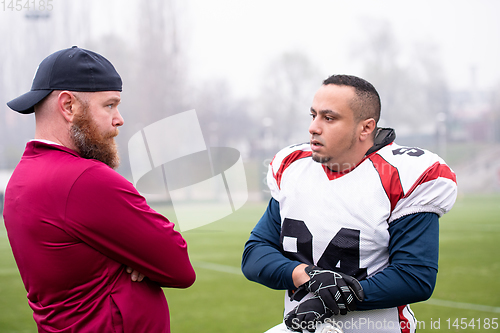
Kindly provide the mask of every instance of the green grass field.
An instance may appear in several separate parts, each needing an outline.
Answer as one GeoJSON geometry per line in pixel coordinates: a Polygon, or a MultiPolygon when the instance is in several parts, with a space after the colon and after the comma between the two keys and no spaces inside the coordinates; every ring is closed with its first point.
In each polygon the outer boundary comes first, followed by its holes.
{"type": "MultiPolygon", "coordinates": [[[[185,290],[165,289],[171,312],[172,333],[205,332],[209,333],[262,332],[280,322],[282,314],[283,291],[275,291],[246,280],[239,269],[243,247],[249,233],[265,209],[265,204],[247,204],[233,215],[204,227],[183,233],[189,245],[189,252],[197,274],[197,280],[193,286],[185,290]]],[[[500,317],[500,196],[482,196],[460,197],[452,211],[441,219],[440,254],[440,267],[437,285],[432,299],[411,306],[421,324],[418,332],[435,332],[440,324],[440,331],[451,332],[486,332],[499,330],[492,327],[485,329],[484,324],[500,317]],[[467,328],[459,327],[464,317],[467,328]]],[[[26,299],[26,294],[14,262],[2,222],[0,228],[0,332],[37,332],[26,299]]],[[[172,217],[170,210],[159,207],[159,211],[172,217]]]]}

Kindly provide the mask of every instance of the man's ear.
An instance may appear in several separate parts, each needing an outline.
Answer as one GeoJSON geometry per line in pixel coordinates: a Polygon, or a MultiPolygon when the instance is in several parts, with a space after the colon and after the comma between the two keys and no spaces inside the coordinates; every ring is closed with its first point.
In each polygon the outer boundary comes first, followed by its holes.
{"type": "Polygon", "coordinates": [[[57,102],[58,110],[61,114],[66,120],[68,122],[72,124],[78,102],[74,95],[71,92],[67,91],[63,91],[61,92],[60,92],[57,98],[57,102]]]}
{"type": "Polygon", "coordinates": [[[374,119],[373,118],[369,118],[361,122],[362,130],[361,128],[360,139],[361,141],[365,141],[371,138],[372,140],[374,137],[374,132],[376,128],[376,123],[374,119]]]}

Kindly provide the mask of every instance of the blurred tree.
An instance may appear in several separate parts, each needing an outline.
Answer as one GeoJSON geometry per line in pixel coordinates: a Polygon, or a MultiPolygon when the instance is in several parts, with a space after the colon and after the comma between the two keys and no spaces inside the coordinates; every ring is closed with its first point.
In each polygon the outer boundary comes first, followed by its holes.
{"type": "Polygon", "coordinates": [[[177,19],[182,13],[176,0],[152,0],[145,3],[137,3],[137,32],[138,40],[125,40],[114,34],[105,36],[89,41],[89,48],[97,50],[112,62],[122,77],[123,82],[122,103],[120,110],[125,121],[125,125],[120,129],[121,133],[117,138],[122,162],[118,171],[126,176],[130,176],[130,166],[128,162],[128,141],[131,136],[146,126],[171,115],[188,110],[186,99],[190,96],[187,83],[187,69],[181,36],[182,29],[179,25],[177,19]]]}
{"type": "Polygon", "coordinates": [[[41,60],[51,52],[54,43],[53,39],[45,41],[43,30],[55,30],[55,21],[52,14],[46,12],[39,16],[20,13],[20,15],[4,15],[0,25],[0,73],[0,98],[2,102],[0,106],[0,169],[13,169],[19,161],[27,141],[33,138],[34,134],[35,123],[33,115],[21,115],[11,110],[5,103],[28,91],[31,87],[33,77],[36,69],[41,60]],[[11,36],[24,36],[21,38],[15,38],[11,36]]]}
{"type": "Polygon", "coordinates": [[[258,136],[257,125],[250,115],[251,102],[247,100],[235,98],[227,82],[222,80],[206,82],[198,85],[191,95],[190,109],[196,109],[198,117],[207,145],[215,147],[231,147],[236,148],[244,155],[249,155],[254,148],[253,144],[258,136]]]}
{"type": "Polygon", "coordinates": [[[289,52],[283,54],[270,62],[264,77],[263,88],[259,102],[261,110],[258,114],[263,120],[261,127],[268,133],[263,135],[263,148],[273,152],[287,145],[308,141],[307,129],[310,120],[309,113],[312,97],[324,78],[305,54],[298,52],[289,52]]]}
{"type": "Polygon", "coordinates": [[[187,68],[184,61],[185,57],[183,50],[182,39],[180,35],[181,28],[178,23],[178,17],[182,14],[176,6],[176,0],[151,0],[145,5],[139,5],[139,38],[137,50],[137,64],[135,74],[134,91],[137,91],[140,103],[138,107],[141,113],[141,121],[148,124],[168,116],[185,110],[185,103],[187,76],[187,68]]]}
{"type": "Polygon", "coordinates": [[[438,122],[448,111],[448,90],[439,58],[438,47],[431,42],[427,41],[412,45],[412,49],[405,49],[397,40],[389,23],[385,21],[370,20],[365,22],[365,39],[358,43],[353,49],[353,56],[361,61],[363,65],[363,77],[372,83],[378,89],[382,102],[382,118],[381,125],[395,127],[399,136],[435,136],[438,122]]]}
{"type": "Polygon", "coordinates": [[[500,81],[496,86],[493,92],[492,111],[492,126],[494,142],[496,142],[500,143],[500,81]]]}

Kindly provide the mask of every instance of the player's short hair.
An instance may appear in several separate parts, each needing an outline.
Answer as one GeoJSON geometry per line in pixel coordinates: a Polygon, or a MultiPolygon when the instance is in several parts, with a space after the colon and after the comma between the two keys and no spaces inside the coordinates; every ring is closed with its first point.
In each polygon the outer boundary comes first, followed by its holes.
{"type": "Polygon", "coordinates": [[[357,120],[359,121],[371,118],[373,118],[377,124],[380,117],[381,103],[379,94],[373,85],[364,79],[355,76],[347,75],[340,75],[336,74],[329,77],[323,81],[323,85],[333,84],[341,86],[349,86],[354,88],[356,96],[351,103],[351,107],[357,120]]]}

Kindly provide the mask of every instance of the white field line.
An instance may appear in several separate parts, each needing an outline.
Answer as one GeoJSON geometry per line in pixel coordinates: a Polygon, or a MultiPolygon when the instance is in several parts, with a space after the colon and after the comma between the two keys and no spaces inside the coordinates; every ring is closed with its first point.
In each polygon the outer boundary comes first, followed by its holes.
{"type": "Polygon", "coordinates": [[[454,308],[486,312],[496,313],[500,313],[500,307],[496,307],[476,304],[467,303],[451,301],[436,299],[432,298],[424,302],[431,305],[447,307],[454,308]]]}
{"type": "MultiPolygon", "coordinates": [[[[192,264],[196,267],[212,270],[214,271],[226,273],[238,275],[242,275],[240,268],[238,268],[231,266],[213,263],[207,262],[197,261],[193,261],[192,264]]],[[[15,268],[7,268],[5,269],[0,269],[0,276],[17,275],[19,274],[17,269],[15,268]]]]}
{"type": "MultiPolygon", "coordinates": [[[[454,308],[486,312],[496,313],[500,313],[500,307],[496,307],[476,304],[459,302],[436,299],[433,298],[425,301],[425,303],[436,306],[440,306],[454,308]]],[[[196,267],[207,269],[215,271],[220,272],[238,275],[242,275],[241,269],[231,266],[207,262],[197,261],[193,261],[193,265],[196,267]]],[[[17,275],[18,273],[17,269],[0,269],[0,275],[17,275]]]]}
{"type": "MultiPolygon", "coordinates": [[[[455,308],[462,309],[478,311],[496,313],[500,313],[500,307],[496,307],[476,304],[467,303],[451,301],[436,299],[432,298],[432,299],[426,301],[425,303],[436,306],[455,308]]],[[[206,262],[197,261],[193,261],[193,265],[197,267],[230,274],[242,275],[241,269],[231,266],[206,262]]]]}
{"type": "MultiPolygon", "coordinates": [[[[197,261],[193,261],[193,265],[196,267],[207,269],[220,272],[238,275],[242,275],[240,268],[236,268],[236,267],[219,264],[197,261]]],[[[17,275],[19,274],[17,269],[15,268],[6,268],[4,269],[0,269],[0,276],[17,275]]]]}
{"type": "Polygon", "coordinates": [[[238,266],[238,268],[231,266],[213,263],[207,262],[198,261],[194,261],[192,262],[195,267],[197,267],[207,269],[215,271],[221,272],[238,275],[242,275],[241,269],[238,266]]]}

